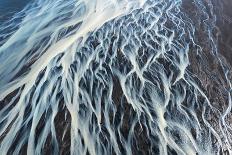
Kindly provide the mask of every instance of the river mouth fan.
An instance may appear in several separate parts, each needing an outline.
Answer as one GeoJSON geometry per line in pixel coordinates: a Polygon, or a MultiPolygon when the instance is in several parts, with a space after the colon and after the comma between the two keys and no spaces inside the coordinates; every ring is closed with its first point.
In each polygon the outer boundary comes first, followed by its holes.
{"type": "Polygon", "coordinates": [[[220,11],[222,7],[220,2],[214,2],[202,0],[138,0],[134,1],[126,0],[119,1],[115,0],[91,0],[49,1],[31,2],[25,9],[15,15],[13,19],[1,25],[0,30],[0,62],[0,98],[1,102],[0,109],[0,149],[2,154],[88,154],[92,155],[99,154],[163,154],[187,154],[231,154],[231,89],[231,66],[224,50],[231,52],[230,48],[222,48],[220,37],[223,33],[218,26],[219,17],[225,17],[224,13],[220,11]]]}

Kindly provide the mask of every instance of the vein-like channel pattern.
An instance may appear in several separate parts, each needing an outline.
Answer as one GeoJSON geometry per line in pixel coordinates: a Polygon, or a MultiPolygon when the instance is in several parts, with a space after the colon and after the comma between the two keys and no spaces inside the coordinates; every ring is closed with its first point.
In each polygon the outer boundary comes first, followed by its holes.
{"type": "MultiPolygon", "coordinates": [[[[174,154],[183,155],[202,154],[220,154],[223,150],[231,153],[231,127],[226,120],[231,110],[231,91],[226,91],[228,105],[222,113],[213,105],[197,79],[193,75],[190,69],[190,54],[201,56],[204,52],[195,33],[197,21],[192,20],[190,15],[183,11],[183,2],[179,0],[84,0],[54,0],[42,0],[30,4],[10,21],[1,25],[0,70],[0,98],[1,102],[0,121],[0,148],[1,154],[47,154],[54,154],[93,155],[126,154],[130,155],[139,154],[159,154],[163,155],[174,154]],[[218,116],[213,124],[208,119],[212,113],[218,116]]],[[[211,2],[207,1],[196,0],[188,3],[192,3],[205,19],[201,21],[204,25],[205,37],[210,51],[221,66],[225,65],[217,55],[216,41],[213,37],[213,29],[215,25],[211,2]],[[208,12],[207,8],[212,8],[208,12]]],[[[227,69],[223,69],[229,89],[232,89],[227,69]]]]}

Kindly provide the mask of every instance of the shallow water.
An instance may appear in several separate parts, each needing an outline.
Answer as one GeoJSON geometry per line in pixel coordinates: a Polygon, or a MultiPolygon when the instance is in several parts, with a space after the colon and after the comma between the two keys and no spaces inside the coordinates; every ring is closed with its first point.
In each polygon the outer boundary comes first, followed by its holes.
{"type": "Polygon", "coordinates": [[[30,4],[27,8],[18,13],[27,4],[26,0],[19,4],[15,1],[0,1],[1,5],[0,12],[4,12],[4,23],[0,28],[0,150],[1,154],[68,154],[79,155],[126,154],[130,155],[144,154],[179,155],[232,154],[232,117],[231,113],[232,105],[232,72],[231,65],[232,39],[231,22],[232,14],[229,8],[232,4],[228,1],[192,0],[121,0],[78,0],[41,0],[30,4]]]}
{"type": "Polygon", "coordinates": [[[11,19],[14,14],[22,10],[31,0],[0,0],[0,23],[1,23],[7,20],[11,19]]]}

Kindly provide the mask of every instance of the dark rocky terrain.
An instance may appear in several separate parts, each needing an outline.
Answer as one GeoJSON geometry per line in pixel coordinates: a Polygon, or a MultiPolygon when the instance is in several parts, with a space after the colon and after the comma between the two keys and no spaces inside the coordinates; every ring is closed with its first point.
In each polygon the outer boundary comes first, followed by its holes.
{"type": "MultiPolygon", "coordinates": [[[[201,57],[196,53],[192,52],[189,53],[190,65],[187,69],[191,72],[201,88],[208,97],[213,106],[217,108],[219,111],[206,110],[208,114],[208,120],[215,128],[219,130],[219,122],[214,120],[219,120],[219,114],[224,112],[229,104],[228,90],[232,93],[231,87],[228,81],[232,82],[232,8],[232,1],[228,0],[213,0],[214,10],[216,14],[216,27],[211,28],[214,34],[213,38],[218,41],[211,43],[208,39],[208,33],[205,28],[203,23],[200,23],[196,29],[197,42],[202,46],[201,57]],[[214,44],[218,47],[216,51],[212,51],[212,47],[211,44],[214,44]]],[[[69,149],[70,145],[70,136],[71,118],[66,109],[65,110],[61,108],[64,101],[62,96],[59,105],[59,111],[54,120],[56,131],[58,136],[57,138],[59,145],[60,154],[70,154],[69,149]],[[67,133],[62,137],[62,136],[65,131],[67,133]]],[[[112,94],[112,98],[116,105],[115,104],[116,109],[122,109],[125,113],[123,123],[122,134],[127,138],[132,119],[135,114],[131,106],[127,103],[123,106],[116,103],[119,103],[123,94],[119,79],[115,78],[113,82],[115,86],[112,94]]],[[[147,133],[152,131],[142,130],[138,123],[135,127],[136,142],[135,140],[134,145],[139,147],[134,147],[132,151],[132,155],[141,155],[154,154],[158,153],[158,148],[152,148],[153,152],[149,151],[151,146],[147,133]]],[[[28,1],[22,1],[18,3],[14,1],[0,1],[0,23],[7,20],[13,13],[11,12],[16,12],[22,9],[28,1]],[[19,5],[14,6],[15,2],[19,5]]],[[[191,4],[190,0],[186,0],[183,4],[182,8],[196,24],[200,19],[201,13],[196,12],[197,8],[191,4]]],[[[51,154],[53,150],[51,139],[51,135],[49,135],[44,147],[43,154],[51,154]]],[[[17,91],[11,93],[1,102],[0,109],[2,109],[17,93],[17,91]]],[[[43,115],[36,129],[38,135],[40,134],[45,125],[44,121],[47,115],[43,115]]],[[[169,148],[168,149],[168,154],[173,155],[177,154],[176,152],[169,148]]],[[[232,124],[232,113],[225,119],[232,124]]],[[[21,154],[25,155],[27,146],[25,145],[20,152],[21,154]]],[[[220,154],[229,155],[228,150],[221,150],[220,154]]],[[[197,114],[201,116],[202,112],[200,109],[197,114]]],[[[209,21],[213,22],[213,17],[210,16],[209,21]]],[[[190,51],[195,51],[194,47],[190,47],[190,51]]],[[[5,137],[3,133],[0,138],[0,140],[5,137]]],[[[17,139],[14,144],[17,146],[17,139]]],[[[210,8],[208,8],[208,11],[210,15],[210,8]]],[[[153,137],[154,141],[158,137],[153,137]]],[[[13,145],[11,150],[15,150],[13,145]]],[[[121,114],[118,112],[116,116],[121,114]]],[[[104,127],[104,119],[102,124],[104,127]]],[[[194,128],[192,133],[194,136],[194,128]]],[[[118,147],[123,148],[123,145],[118,147]]],[[[230,144],[232,148],[232,143],[230,144]]]]}

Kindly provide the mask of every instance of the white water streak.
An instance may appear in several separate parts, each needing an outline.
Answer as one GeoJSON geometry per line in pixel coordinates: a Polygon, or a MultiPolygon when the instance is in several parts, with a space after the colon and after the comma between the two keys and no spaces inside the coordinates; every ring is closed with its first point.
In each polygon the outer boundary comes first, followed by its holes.
{"type": "MultiPolygon", "coordinates": [[[[194,28],[194,23],[189,23],[187,16],[181,12],[182,0],[152,0],[148,1],[138,0],[80,0],[60,1],[45,0],[31,4],[15,17],[22,19],[17,28],[3,43],[0,49],[0,87],[0,100],[4,100],[10,93],[15,92],[14,96],[0,112],[1,123],[0,128],[1,142],[0,149],[2,154],[19,154],[25,144],[27,148],[27,155],[41,154],[45,147],[46,140],[51,141],[52,154],[59,154],[63,137],[70,133],[70,153],[75,155],[84,154],[98,155],[103,154],[133,154],[144,146],[139,146],[139,133],[143,133],[149,144],[146,148],[149,153],[167,155],[172,150],[178,154],[219,154],[221,149],[232,151],[228,137],[230,127],[225,121],[225,117],[231,110],[231,97],[229,93],[229,106],[221,118],[222,126],[219,132],[206,119],[206,108],[213,108],[207,96],[196,83],[187,70],[189,63],[190,44],[198,50],[201,48],[195,43],[194,28]],[[56,128],[55,119],[61,111],[66,115],[66,120],[58,120],[70,123],[69,130],[56,128]],[[39,133],[37,131],[40,121],[44,122],[43,127],[39,133]],[[62,135],[57,134],[58,130],[62,130],[62,135]]],[[[194,1],[200,8],[204,4],[200,1],[194,1]]],[[[213,26],[209,25],[209,29],[213,26]]]]}

